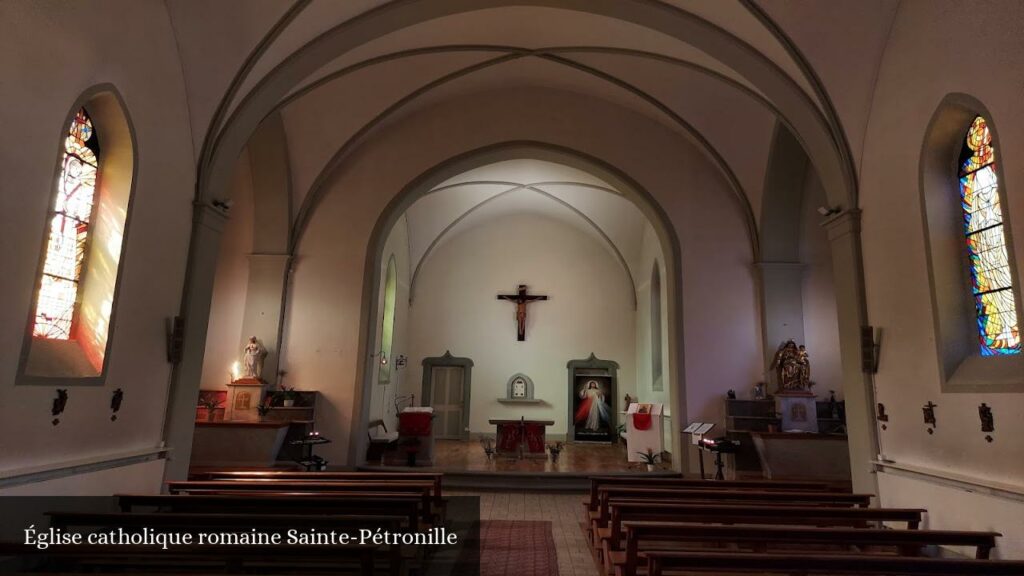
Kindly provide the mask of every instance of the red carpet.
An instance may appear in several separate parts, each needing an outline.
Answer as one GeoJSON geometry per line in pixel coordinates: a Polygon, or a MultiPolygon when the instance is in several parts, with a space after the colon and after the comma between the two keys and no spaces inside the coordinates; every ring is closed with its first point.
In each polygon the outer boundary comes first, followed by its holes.
{"type": "Polygon", "coordinates": [[[547,521],[514,521],[492,520],[481,522],[481,549],[480,568],[482,576],[558,576],[558,567],[555,547],[553,539],[551,523],[547,521]]]}

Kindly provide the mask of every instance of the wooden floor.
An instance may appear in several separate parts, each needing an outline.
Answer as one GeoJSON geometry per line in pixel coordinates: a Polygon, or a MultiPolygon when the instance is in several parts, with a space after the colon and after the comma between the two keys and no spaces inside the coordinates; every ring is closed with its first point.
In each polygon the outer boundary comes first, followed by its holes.
{"type": "Polygon", "coordinates": [[[553,463],[549,458],[528,458],[518,459],[495,455],[489,461],[479,441],[437,440],[435,444],[434,459],[432,468],[443,471],[504,472],[600,473],[633,471],[638,472],[645,471],[644,464],[627,462],[625,445],[621,444],[610,445],[602,444],[566,444],[557,462],[553,463]]]}
{"type": "Polygon", "coordinates": [[[451,495],[480,496],[480,520],[543,520],[551,522],[552,533],[557,555],[560,576],[599,576],[599,571],[581,528],[581,523],[584,519],[584,509],[581,503],[585,494],[549,494],[534,492],[483,492],[451,491],[451,495]]]}

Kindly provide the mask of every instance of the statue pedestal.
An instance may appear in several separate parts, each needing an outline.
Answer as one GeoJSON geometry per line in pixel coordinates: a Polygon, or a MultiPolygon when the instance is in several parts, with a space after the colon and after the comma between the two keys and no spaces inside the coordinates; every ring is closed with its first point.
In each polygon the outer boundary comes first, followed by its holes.
{"type": "Polygon", "coordinates": [[[231,421],[258,422],[259,418],[257,407],[261,401],[264,382],[256,378],[246,377],[237,379],[228,384],[228,402],[227,419],[231,421]]]}
{"type": "Polygon", "coordinates": [[[786,391],[775,394],[778,411],[781,415],[781,430],[785,432],[796,431],[818,433],[818,427],[816,395],[808,391],[786,391]]]}

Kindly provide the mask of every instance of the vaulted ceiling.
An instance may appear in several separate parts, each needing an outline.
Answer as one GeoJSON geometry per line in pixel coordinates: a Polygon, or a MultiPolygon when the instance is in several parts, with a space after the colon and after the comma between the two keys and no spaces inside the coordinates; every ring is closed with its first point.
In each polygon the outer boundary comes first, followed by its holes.
{"type": "Polygon", "coordinates": [[[788,0],[671,0],[411,0],[391,3],[383,0],[243,0],[203,3],[186,0],[167,0],[168,9],[178,37],[194,126],[196,152],[206,188],[223,186],[220,165],[232,163],[257,122],[275,110],[282,114],[287,135],[294,214],[330,169],[339,149],[355,146],[381,126],[442,100],[524,86],[585,93],[650,117],[698,144],[750,207],[757,219],[764,194],[765,172],[776,122],[789,126],[811,157],[831,194],[844,185],[852,196],[862,133],[870,108],[873,80],[897,6],[895,0],[835,4],[788,0]]]}
{"type": "Polygon", "coordinates": [[[458,237],[461,233],[511,215],[525,215],[557,220],[592,238],[622,270],[621,280],[635,290],[644,234],[654,234],[651,226],[638,208],[616,188],[588,173],[560,164],[535,160],[511,160],[488,165],[466,172],[441,183],[411,205],[405,214],[409,248],[410,296],[415,299],[416,283],[420,270],[431,263],[431,257],[442,244],[458,237]]]}

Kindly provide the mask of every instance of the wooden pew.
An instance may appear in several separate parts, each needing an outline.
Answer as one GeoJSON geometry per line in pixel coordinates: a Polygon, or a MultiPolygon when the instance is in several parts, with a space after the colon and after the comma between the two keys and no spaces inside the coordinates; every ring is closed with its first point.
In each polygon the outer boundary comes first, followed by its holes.
{"type": "Polygon", "coordinates": [[[627,498],[664,501],[684,501],[713,503],[742,502],[754,505],[771,504],[821,506],[835,507],[840,506],[852,506],[867,508],[873,495],[824,492],[786,491],[722,490],[698,490],[663,488],[647,488],[631,486],[603,486],[598,488],[599,507],[594,521],[598,528],[606,527],[609,518],[608,503],[611,498],[627,498]]]}
{"type": "Polygon", "coordinates": [[[366,471],[315,471],[311,472],[299,471],[276,470],[226,471],[208,470],[190,476],[190,480],[289,480],[316,481],[405,480],[431,481],[434,485],[434,496],[436,504],[443,504],[442,484],[443,473],[435,472],[388,472],[366,471]]]}
{"type": "Polygon", "coordinates": [[[925,509],[807,507],[782,505],[751,506],[719,503],[706,504],[640,501],[633,500],[617,501],[613,500],[610,504],[611,513],[608,527],[594,529],[593,544],[596,550],[621,551],[622,523],[645,521],[708,524],[748,524],[867,528],[873,523],[890,522],[905,522],[909,530],[918,530],[925,509]]]}
{"type": "Polygon", "coordinates": [[[640,553],[646,563],[648,576],[661,576],[668,572],[676,571],[688,574],[696,572],[720,573],[725,572],[755,572],[759,574],[844,575],[875,576],[1021,576],[1024,572],[1024,561],[930,558],[916,558],[868,555],[830,555],[655,551],[640,553]]]}
{"type": "Polygon", "coordinates": [[[424,502],[424,521],[433,522],[432,506],[434,501],[432,481],[415,481],[411,480],[393,481],[325,481],[321,482],[284,480],[234,480],[232,481],[174,481],[166,483],[171,494],[205,494],[209,495],[239,493],[276,492],[280,494],[307,494],[318,497],[348,492],[357,492],[365,495],[379,493],[418,494],[424,502]]]}
{"type": "MultiPolygon", "coordinates": [[[[392,492],[316,492],[308,491],[286,492],[275,492],[263,490],[252,491],[242,490],[225,491],[215,490],[195,490],[179,495],[184,497],[199,496],[227,496],[246,497],[301,498],[313,501],[338,498],[352,501],[402,496],[403,494],[392,492]]],[[[421,525],[429,527],[435,523],[436,518],[429,503],[431,499],[423,494],[405,494],[404,496],[414,496],[417,501],[417,507],[419,511],[421,525]]]]}
{"type": "Polygon", "coordinates": [[[660,477],[652,478],[645,478],[633,476],[591,476],[590,481],[590,492],[585,504],[590,511],[596,511],[599,503],[598,494],[599,488],[603,486],[627,486],[663,488],[670,487],[685,489],[733,490],[738,489],[767,491],[771,490],[808,491],[836,491],[828,483],[817,482],[763,480],[739,480],[723,481],[660,477]]]}
{"type": "MultiPolygon", "coordinates": [[[[673,550],[711,544],[726,544],[749,547],[758,552],[767,552],[769,545],[794,544],[799,546],[820,545],[843,547],[831,553],[851,554],[850,547],[881,547],[888,549],[894,548],[899,556],[921,556],[924,546],[970,546],[976,548],[976,559],[988,559],[1000,533],[984,532],[835,528],[781,526],[733,526],[684,524],[660,522],[624,522],[624,550],[605,554],[607,572],[623,576],[636,576],[640,551],[673,550]]],[[[815,552],[823,555],[830,552],[815,552]]]]}
{"type": "MultiPolygon", "coordinates": [[[[376,567],[374,556],[380,547],[375,545],[336,547],[297,546],[194,546],[172,547],[167,550],[155,549],[151,546],[62,545],[41,550],[15,542],[0,542],[0,556],[24,558],[36,557],[59,563],[56,567],[48,566],[46,573],[63,574],[107,574],[123,576],[127,573],[146,574],[169,574],[169,566],[175,569],[174,574],[186,575],[238,573],[277,574],[374,574],[376,567]]],[[[389,567],[389,576],[400,576],[402,572],[395,572],[389,567]]]]}
{"type": "Polygon", "coordinates": [[[228,494],[224,495],[116,495],[121,512],[138,512],[140,508],[169,513],[196,513],[211,512],[273,514],[277,513],[294,514],[379,514],[405,517],[412,531],[420,530],[421,513],[421,498],[417,495],[399,495],[384,493],[372,496],[361,493],[345,493],[314,499],[302,496],[280,495],[273,493],[256,493],[249,495],[228,494]]]}
{"type": "MultiPolygon", "coordinates": [[[[285,534],[290,528],[302,531],[317,529],[323,532],[335,531],[358,535],[360,529],[374,530],[381,528],[390,532],[399,532],[408,529],[408,518],[380,514],[366,515],[312,514],[194,513],[127,513],[49,512],[52,527],[64,529],[75,527],[122,527],[126,529],[151,528],[159,532],[170,531],[194,533],[201,527],[203,531],[220,532],[247,533],[251,530],[279,532],[285,534]]],[[[401,545],[350,546],[327,547],[324,554],[309,556],[332,558],[331,550],[344,559],[355,557],[365,562],[368,550],[382,549],[391,575],[398,576],[402,573],[403,559],[401,545]]],[[[153,551],[157,556],[164,551],[153,551]]]]}

